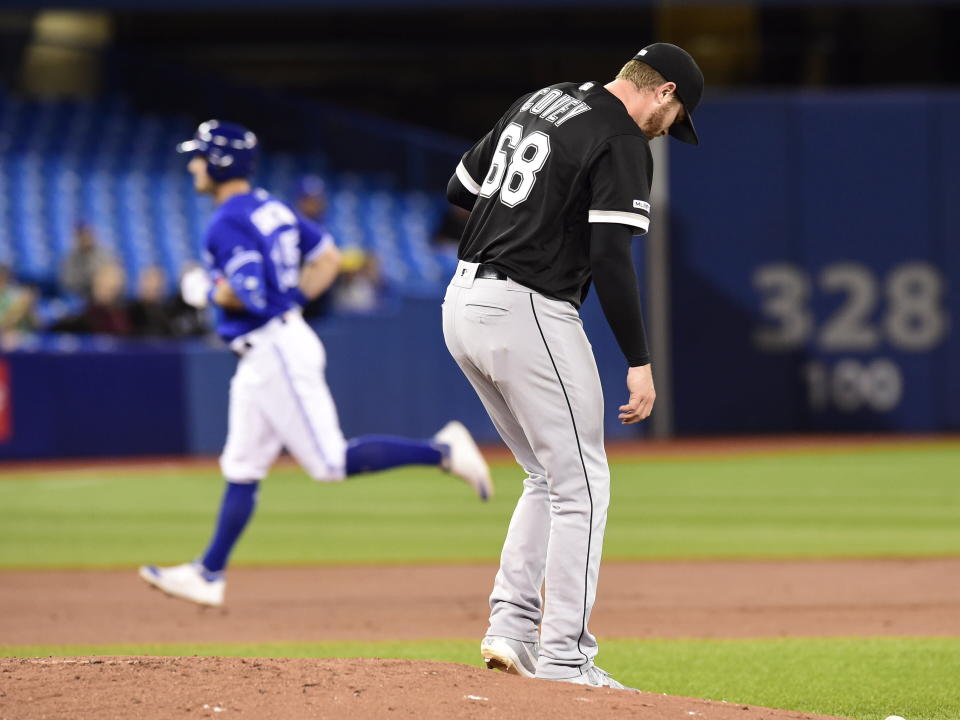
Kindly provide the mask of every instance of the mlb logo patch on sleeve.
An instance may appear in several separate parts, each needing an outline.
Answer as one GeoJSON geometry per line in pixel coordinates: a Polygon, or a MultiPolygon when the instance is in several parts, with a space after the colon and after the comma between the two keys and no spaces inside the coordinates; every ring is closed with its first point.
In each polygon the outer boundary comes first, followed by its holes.
{"type": "Polygon", "coordinates": [[[635,199],[633,202],[633,208],[649,212],[650,208],[650,204],[644,200],[635,199]]]}

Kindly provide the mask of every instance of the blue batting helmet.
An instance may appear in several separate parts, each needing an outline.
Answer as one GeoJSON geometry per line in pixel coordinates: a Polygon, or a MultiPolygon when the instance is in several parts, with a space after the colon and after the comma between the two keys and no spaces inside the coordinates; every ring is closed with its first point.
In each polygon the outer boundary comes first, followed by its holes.
{"type": "Polygon", "coordinates": [[[230,179],[250,177],[253,173],[258,153],[258,140],[253,132],[237,124],[213,119],[200,124],[192,139],[178,144],[177,152],[203,156],[206,160],[209,175],[215,182],[222,182],[230,179]]]}

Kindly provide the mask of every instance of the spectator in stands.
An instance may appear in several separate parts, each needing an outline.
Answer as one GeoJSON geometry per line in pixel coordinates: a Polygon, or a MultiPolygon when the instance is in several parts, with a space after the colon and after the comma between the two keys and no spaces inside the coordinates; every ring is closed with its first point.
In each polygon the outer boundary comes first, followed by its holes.
{"type": "Polygon", "coordinates": [[[85,223],[81,222],[75,226],[74,245],[66,257],[61,268],[60,279],[63,290],[76,295],[86,300],[91,300],[95,275],[102,267],[116,262],[111,253],[106,249],[99,245],[91,227],[85,223]]]}
{"type": "Polygon", "coordinates": [[[156,266],[150,266],[143,269],[139,275],[137,295],[128,308],[134,334],[139,336],[156,337],[169,337],[175,335],[175,330],[173,308],[166,291],[166,277],[162,269],[156,266]]]}
{"type": "Polygon", "coordinates": [[[369,312],[376,309],[380,300],[381,281],[378,262],[375,257],[366,253],[360,248],[353,247],[344,249],[341,253],[340,273],[332,292],[334,308],[338,311],[351,312],[369,312]]]}
{"type": "Polygon", "coordinates": [[[54,324],[51,329],[56,331],[92,334],[129,335],[134,331],[129,311],[123,299],[123,294],[125,283],[125,273],[119,265],[111,262],[100,266],[95,272],[92,283],[91,300],[80,314],[65,318],[54,324]]]}
{"type": "Polygon", "coordinates": [[[316,175],[307,175],[298,180],[296,206],[298,211],[313,222],[323,224],[328,206],[325,183],[322,178],[316,175]]]}
{"type": "MultiPolygon", "coordinates": [[[[180,292],[175,292],[168,305],[174,336],[179,337],[196,337],[206,335],[211,331],[208,313],[206,310],[201,310],[188,305],[182,298],[180,292]]],[[[180,279],[188,269],[196,266],[195,262],[188,262],[183,265],[180,272],[180,279]]]]}
{"type": "MultiPolygon", "coordinates": [[[[301,177],[297,183],[296,208],[298,212],[323,228],[328,204],[325,183],[321,177],[312,174],[301,177]]],[[[308,303],[303,309],[303,317],[312,318],[324,317],[330,314],[332,293],[326,292],[308,303]]]]}
{"type": "Polygon", "coordinates": [[[37,299],[35,291],[30,288],[18,285],[14,280],[8,266],[0,264],[0,334],[6,334],[33,330],[36,326],[36,319],[34,315],[34,307],[37,299]]]}

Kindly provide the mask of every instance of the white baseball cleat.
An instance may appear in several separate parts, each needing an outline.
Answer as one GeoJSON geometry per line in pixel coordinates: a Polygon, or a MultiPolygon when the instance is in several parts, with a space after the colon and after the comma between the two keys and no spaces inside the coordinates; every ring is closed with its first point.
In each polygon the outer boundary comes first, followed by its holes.
{"type": "Polygon", "coordinates": [[[222,573],[208,573],[198,564],[189,563],[171,567],[140,566],[139,576],[154,587],[171,596],[207,606],[219,607],[223,605],[225,590],[225,580],[222,573]]]}
{"type": "Polygon", "coordinates": [[[637,691],[637,689],[626,686],[612,678],[607,672],[594,665],[590,665],[581,675],[575,677],[558,679],[552,678],[548,678],[551,680],[594,687],[604,687],[613,689],[637,691]]]}
{"type": "Polygon", "coordinates": [[[473,438],[465,426],[457,421],[450,421],[433,438],[434,442],[448,446],[449,450],[443,466],[445,470],[460,477],[473,487],[481,499],[485,501],[492,497],[494,490],[489,468],[473,438]]]}
{"type": "Polygon", "coordinates": [[[524,642],[500,636],[485,636],[481,643],[481,655],[487,668],[530,678],[535,676],[537,662],[539,650],[539,643],[533,642],[524,642]]]}

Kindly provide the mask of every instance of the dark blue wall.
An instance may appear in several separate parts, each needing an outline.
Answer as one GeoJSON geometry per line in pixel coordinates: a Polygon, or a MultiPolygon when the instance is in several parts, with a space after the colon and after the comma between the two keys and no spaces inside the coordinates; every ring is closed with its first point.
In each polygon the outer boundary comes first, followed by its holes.
{"type": "MultiPolygon", "coordinates": [[[[229,379],[236,366],[236,358],[223,348],[199,342],[151,344],[133,342],[73,341],[51,338],[36,349],[5,355],[11,386],[12,438],[0,444],[0,458],[59,457],[183,453],[212,454],[220,451],[226,435],[229,379]]],[[[428,437],[453,417],[461,420],[483,441],[496,441],[497,434],[472,390],[445,349],[440,327],[440,299],[408,299],[383,316],[336,318],[317,326],[328,354],[327,378],[336,402],[342,426],[347,436],[376,432],[428,437]]],[[[583,312],[605,384],[609,437],[634,437],[640,430],[617,424],[616,408],[625,398],[624,363],[595,303],[588,303],[583,312]]]]}
{"type": "Polygon", "coordinates": [[[705,104],[696,119],[703,139],[700,147],[673,146],[671,166],[675,385],[677,430],[685,433],[854,429],[942,430],[960,428],[960,342],[950,323],[960,316],[957,282],[960,277],[959,151],[949,136],[960,123],[960,96],[925,93],[732,96],[705,104]],[[802,332],[782,331],[785,313],[808,324],[802,332]],[[792,288],[806,297],[787,298],[792,288]],[[764,301],[781,305],[763,310],[764,301]]]}
{"type": "Polygon", "coordinates": [[[0,443],[0,457],[16,458],[183,453],[189,441],[184,419],[187,415],[183,391],[183,365],[178,347],[99,344],[65,351],[53,349],[36,352],[13,353],[2,358],[8,369],[9,386],[7,398],[11,432],[7,441],[0,443]]]}

